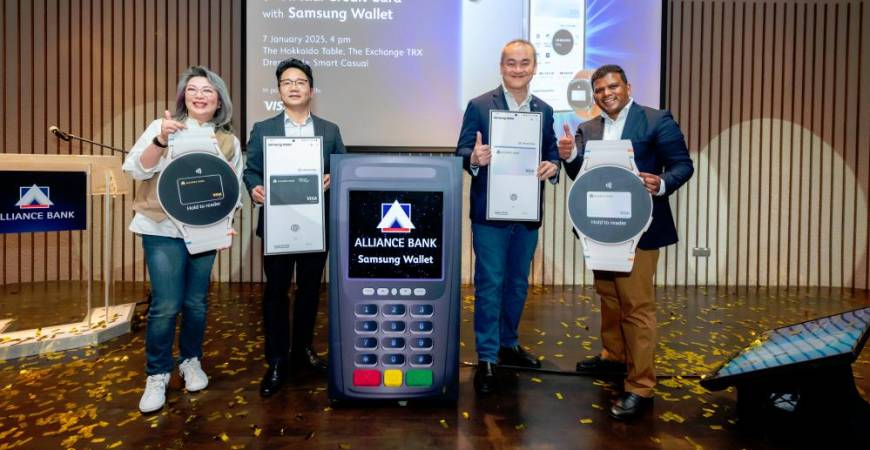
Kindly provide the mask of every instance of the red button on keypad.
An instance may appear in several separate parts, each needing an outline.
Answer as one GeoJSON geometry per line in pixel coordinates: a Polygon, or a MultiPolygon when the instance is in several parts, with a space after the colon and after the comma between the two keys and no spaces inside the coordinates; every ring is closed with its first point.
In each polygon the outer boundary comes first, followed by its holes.
{"type": "Polygon", "coordinates": [[[353,382],[354,386],[362,386],[375,387],[381,385],[381,373],[376,370],[354,370],[353,375],[353,382]]]}

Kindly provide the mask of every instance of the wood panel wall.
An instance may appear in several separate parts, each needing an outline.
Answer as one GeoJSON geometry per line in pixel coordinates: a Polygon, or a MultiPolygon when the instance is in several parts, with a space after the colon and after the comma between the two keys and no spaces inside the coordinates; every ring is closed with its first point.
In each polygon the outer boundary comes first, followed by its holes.
{"type": "MultiPolygon", "coordinates": [[[[867,86],[870,81],[870,17],[867,1],[827,0],[772,1],[768,0],[672,0],[667,3],[665,38],[665,105],[672,110],[686,135],[697,173],[671,200],[682,241],[662,252],[657,279],[659,285],[705,285],[840,286],[867,289],[870,278],[867,199],[870,188],[870,105],[867,86]],[[695,257],[695,249],[710,249],[710,257],[695,257]]],[[[78,154],[110,154],[97,146],[59,141],[46,133],[50,125],[121,148],[129,148],[148,123],[170,107],[178,74],[190,64],[205,64],[223,76],[230,88],[235,107],[234,124],[240,129],[244,71],[242,54],[242,2],[223,0],[1,0],[0,5],[0,151],[11,153],[78,154]]],[[[99,201],[94,201],[90,231],[0,235],[0,284],[77,278],[102,271],[101,242],[105,232],[113,233],[114,278],[123,281],[142,281],[147,277],[139,241],[125,229],[131,217],[130,197],[114,198],[113,227],[103,231],[99,201]],[[94,259],[86,261],[80,248],[94,241],[94,259]]],[[[571,234],[564,201],[571,183],[564,179],[558,186],[545,188],[545,218],[530,280],[536,285],[589,284],[593,278],[582,264],[582,251],[571,234]]],[[[219,254],[214,280],[234,282],[261,281],[260,241],[253,236],[253,210],[247,200],[235,220],[240,237],[231,249],[219,254]]],[[[471,282],[470,225],[463,223],[463,282],[471,282]]]]}
{"type": "Polygon", "coordinates": [[[867,86],[870,81],[870,35],[867,1],[691,1],[671,1],[668,9],[666,103],[678,119],[686,135],[696,166],[695,176],[673,201],[682,241],[667,251],[658,278],[664,284],[810,286],[841,286],[866,289],[868,285],[868,173],[870,166],[870,105],[867,86]],[[698,247],[711,249],[710,258],[695,258],[691,249],[698,247]]]}
{"type": "MultiPolygon", "coordinates": [[[[58,154],[112,154],[109,150],[87,144],[61,142],[46,132],[50,125],[122,149],[128,149],[149,122],[173,106],[179,72],[191,64],[204,64],[220,74],[229,85],[232,97],[240,105],[242,84],[241,49],[242,3],[229,0],[3,0],[0,4],[0,51],[2,91],[0,101],[0,150],[9,153],[58,154]]],[[[113,228],[103,231],[101,201],[92,202],[89,231],[0,235],[0,278],[3,284],[45,280],[82,279],[91,270],[102,280],[102,240],[105,232],[112,233],[115,246],[111,251],[115,264],[115,280],[142,281],[146,276],[140,241],[125,229],[133,214],[130,208],[131,195],[114,199],[113,228]],[[94,261],[82,261],[81,247],[94,243],[94,261]]],[[[215,270],[221,279],[240,281],[243,253],[239,245],[221,254],[215,270]]],[[[240,110],[236,106],[234,124],[240,124],[240,110]]]]}

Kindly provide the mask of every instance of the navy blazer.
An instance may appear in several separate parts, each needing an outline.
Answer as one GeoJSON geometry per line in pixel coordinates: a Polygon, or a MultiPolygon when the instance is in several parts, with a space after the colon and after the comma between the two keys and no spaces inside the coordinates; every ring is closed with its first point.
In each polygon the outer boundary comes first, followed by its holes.
{"type": "MultiPolygon", "coordinates": [[[[471,174],[470,160],[476,141],[476,134],[478,130],[482,135],[482,142],[488,145],[489,131],[489,115],[491,110],[509,110],[502,85],[495,89],[473,99],[469,103],[465,112],[459,139],[456,150],[456,155],[462,157],[464,168],[471,174]]],[[[477,175],[472,177],[470,197],[470,218],[473,223],[483,223],[493,226],[503,227],[513,223],[522,223],[530,229],[540,228],[541,221],[534,222],[486,221],[486,209],[489,165],[479,168],[477,175]]],[[[560,167],[557,142],[554,130],[553,108],[536,96],[532,96],[529,109],[534,112],[541,112],[543,117],[542,130],[542,161],[549,161],[560,167]]],[[[542,210],[544,187],[542,180],[540,189],[541,197],[539,203],[542,210]]],[[[558,181],[559,171],[550,180],[558,181]]],[[[539,216],[544,217],[541,209],[539,216]]]]}
{"type": "MultiPolygon", "coordinates": [[[[247,144],[247,156],[245,168],[243,174],[243,180],[249,193],[255,186],[264,185],[263,178],[263,137],[285,136],[285,127],[284,122],[285,115],[283,111],[277,115],[271,118],[255,123],[247,144]]],[[[335,124],[311,114],[314,127],[314,135],[322,138],[322,145],[324,169],[325,174],[330,173],[330,154],[347,153],[341,137],[339,127],[335,124]]],[[[260,208],[256,232],[257,236],[263,237],[263,208],[260,208]]],[[[327,190],[324,196],[324,202],[327,218],[329,213],[329,191],[327,190]]]]}
{"type": "MultiPolygon", "coordinates": [[[[630,108],[621,138],[631,140],[633,146],[635,162],[639,171],[659,175],[664,181],[666,190],[663,196],[653,196],[653,217],[651,225],[638,242],[638,248],[650,250],[673,244],[678,241],[677,233],[669,203],[668,196],[677,190],[691,178],[694,170],[683,134],[669,111],[659,110],[643,106],[633,102],[630,108]]],[[[605,122],[601,116],[582,123],[579,127],[575,136],[578,155],[571,163],[564,162],[567,174],[573,180],[581,168],[586,142],[590,140],[602,140],[605,122]]]]}

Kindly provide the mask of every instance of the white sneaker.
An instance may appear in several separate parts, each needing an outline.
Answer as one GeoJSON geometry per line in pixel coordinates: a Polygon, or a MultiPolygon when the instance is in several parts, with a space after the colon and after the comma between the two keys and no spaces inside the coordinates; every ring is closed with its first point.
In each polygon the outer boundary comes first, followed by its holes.
{"type": "Polygon", "coordinates": [[[156,411],[163,407],[166,399],[165,392],[170,379],[170,373],[163,373],[148,376],[146,382],[146,387],[139,404],[139,408],[142,413],[148,413],[156,411]]]}
{"type": "Polygon", "coordinates": [[[208,383],[208,378],[202,369],[198,358],[187,358],[179,366],[180,373],[185,382],[185,387],[189,393],[199,391],[207,387],[208,383]]]}

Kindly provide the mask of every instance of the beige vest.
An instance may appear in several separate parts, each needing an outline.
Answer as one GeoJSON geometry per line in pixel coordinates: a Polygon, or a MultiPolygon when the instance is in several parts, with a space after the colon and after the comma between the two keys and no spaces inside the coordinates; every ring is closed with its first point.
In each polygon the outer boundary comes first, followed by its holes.
{"type": "MultiPolygon", "coordinates": [[[[157,184],[158,178],[156,175],[151,178],[141,182],[136,192],[132,207],[135,212],[143,215],[156,222],[161,222],[168,217],[160,205],[157,194],[157,184]]],[[[235,155],[235,140],[233,134],[224,130],[216,130],[216,136],[221,153],[227,161],[231,161],[235,155]]]]}

